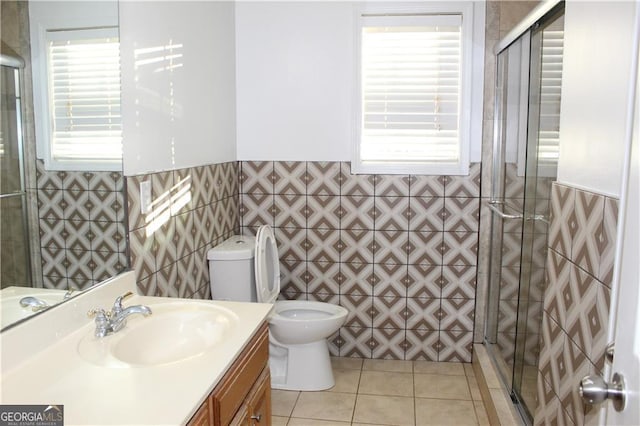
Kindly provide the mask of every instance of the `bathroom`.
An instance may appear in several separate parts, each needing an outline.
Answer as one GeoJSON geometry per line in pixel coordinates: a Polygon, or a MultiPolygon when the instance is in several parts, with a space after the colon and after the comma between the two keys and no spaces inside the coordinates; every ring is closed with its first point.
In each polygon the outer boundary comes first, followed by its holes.
{"type": "MultiPolygon", "coordinates": [[[[129,260],[141,294],[193,298],[210,298],[206,251],[235,233],[254,234],[258,224],[272,224],[279,242],[283,298],[316,300],[345,306],[351,313],[345,325],[328,341],[332,356],[352,358],[470,363],[477,360],[474,345],[485,342],[486,305],[488,296],[491,214],[486,205],[491,198],[496,65],[495,46],[532,10],[538,2],[472,2],[474,21],[468,172],[461,175],[439,173],[431,175],[351,174],[356,50],[354,4],[337,2],[277,2],[118,3],[114,19],[119,28],[122,72],[123,169],[105,174],[109,189],[87,186],[80,190],[72,183],[84,177],[82,173],[47,176],[45,167],[35,161],[27,164],[28,193],[37,197],[71,188],[65,195],[50,198],[51,206],[83,196],[116,207],[109,221],[108,250],[78,238],[85,248],[60,240],[60,228],[70,223],[82,229],[67,238],[98,229],[70,214],[70,210],[39,215],[47,225],[38,225],[40,242],[31,245],[32,257],[43,256],[32,275],[39,286],[83,289],[123,270],[129,260]],[[152,212],[141,215],[140,183],[151,181],[152,212]],[[426,248],[415,259],[405,246],[426,248]],[[126,201],[117,197],[121,186],[126,187],[126,201]],[[419,218],[417,222],[403,215],[408,209],[419,218]]],[[[614,211],[622,198],[628,101],[631,79],[633,11],[632,2],[614,6],[598,2],[567,2],[565,12],[565,50],[561,153],[556,200],[585,200],[600,207],[601,217],[581,216],[584,223],[555,224],[564,242],[552,249],[565,274],[584,272],[590,283],[588,306],[593,306],[604,323],[595,339],[576,341],[563,313],[549,313],[556,320],[544,323],[555,340],[543,341],[540,360],[553,359],[546,350],[571,350],[581,362],[567,374],[581,376],[601,368],[607,330],[612,280],[586,268],[566,250],[581,235],[604,222],[613,229],[607,255],[612,263],[616,231],[614,211]],[[608,84],[594,84],[605,72],[608,84]],[[590,45],[597,53],[583,53],[590,45]],[[597,92],[587,97],[585,87],[597,92]],[[587,101],[597,96],[598,106],[587,101]]],[[[547,369],[539,368],[553,394],[544,389],[545,403],[529,409],[536,422],[595,423],[602,410],[591,410],[585,419],[573,399],[577,386],[558,383],[558,366],[551,361],[547,369]]],[[[27,2],[2,2],[2,39],[22,57],[29,58],[22,42],[30,37],[6,9],[27,20],[27,2]],[[18,24],[17,33],[5,35],[18,24]]],[[[25,128],[25,139],[34,141],[37,132],[32,123],[25,128]]],[[[574,203],[563,204],[563,218],[573,218],[574,203]]],[[[27,158],[36,158],[35,148],[26,143],[27,158]]],[[[430,8],[445,7],[437,2],[425,2],[430,8]]],[[[44,209],[33,202],[31,210],[44,209]]]]}

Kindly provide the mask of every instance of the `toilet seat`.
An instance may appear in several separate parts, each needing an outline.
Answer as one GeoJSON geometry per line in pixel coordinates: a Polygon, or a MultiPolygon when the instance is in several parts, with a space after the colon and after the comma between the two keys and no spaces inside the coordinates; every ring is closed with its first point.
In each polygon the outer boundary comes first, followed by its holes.
{"type": "Polygon", "coordinates": [[[279,259],[276,239],[270,226],[264,225],[258,229],[256,238],[254,266],[255,272],[255,281],[257,297],[257,302],[274,304],[280,292],[280,280],[279,259]]]}
{"type": "Polygon", "coordinates": [[[287,319],[295,321],[318,320],[328,319],[333,316],[342,314],[342,309],[334,305],[322,302],[306,301],[291,300],[289,301],[279,301],[274,308],[273,315],[277,315],[287,319]]]}

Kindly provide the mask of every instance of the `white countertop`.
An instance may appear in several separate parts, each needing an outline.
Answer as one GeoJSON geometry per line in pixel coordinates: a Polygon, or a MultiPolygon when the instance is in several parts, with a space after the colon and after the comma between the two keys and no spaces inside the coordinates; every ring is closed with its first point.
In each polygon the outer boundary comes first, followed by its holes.
{"type": "MultiPolygon", "coordinates": [[[[183,424],[188,421],[218,382],[249,340],[269,314],[271,306],[265,304],[198,300],[193,302],[222,306],[234,312],[238,319],[233,329],[225,337],[224,342],[200,355],[177,362],[156,366],[131,366],[120,368],[99,366],[84,359],[78,352],[78,343],[83,337],[92,334],[95,327],[93,321],[86,318],[87,306],[108,308],[113,304],[114,294],[123,294],[132,283],[119,283],[95,296],[107,302],[96,302],[94,298],[87,298],[93,291],[75,298],[73,303],[65,303],[3,333],[0,337],[2,348],[2,370],[0,404],[63,404],[65,425],[96,425],[100,424],[135,425],[166,425],[183,424]],[[77,321],[77,328],[71,325],[77,321]]],[[[125,306],[143,304],[152,307],[185,299],[149,297],[135,295],[125,300],[125,306]]]]}
{"type": "Polygon", "coordinates": [[[42,300],[50,305],[54,305],[64,300],[65,290],[21,287],[11,286],[0,290],[0,328],[3,328],[20,320],[36,314],[30,307],[25,308],[20,305],[20,301],[23,297],[30,296],[35,297],[42,300]]]}

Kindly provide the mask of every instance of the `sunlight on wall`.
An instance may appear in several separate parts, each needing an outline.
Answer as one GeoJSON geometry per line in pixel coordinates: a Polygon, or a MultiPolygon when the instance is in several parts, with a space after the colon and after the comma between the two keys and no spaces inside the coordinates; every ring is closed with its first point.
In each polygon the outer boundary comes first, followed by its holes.
{"type": "Polygon", "coordinates": [[[177,214],[181,209],[191,201],[191,186],[192,188],[191,176],[189,175],[180,181],[167,191],[162,194],[152,201],[151,206],[151,211],[146,217],[146,236],[149,237],[152,235],[166,223],[167,223],[172,216],[177,214]]]}

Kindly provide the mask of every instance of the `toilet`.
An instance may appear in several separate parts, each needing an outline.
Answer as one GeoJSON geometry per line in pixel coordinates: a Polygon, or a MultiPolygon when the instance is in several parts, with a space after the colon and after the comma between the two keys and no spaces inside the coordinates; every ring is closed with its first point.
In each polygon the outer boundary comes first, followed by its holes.
{"type": "Polygon", "coordinates": [[[274,305],[269,319],[270,353],[269,358],[272,388],[285,390],[314,391],[327,390],[335,385],[327,342],[327,338],[338,330],[345,322],[348,312],[345,308],[328,303],[309,301],[276,301],[280,291],[280,274],[277,244],[271,226],[265,225],[259,228],[256,237],[244,236],[234,236],[208,251],[207,256],[209,263],[212,298],[216,300],[225,300],[269,303],[274,305]]]}

